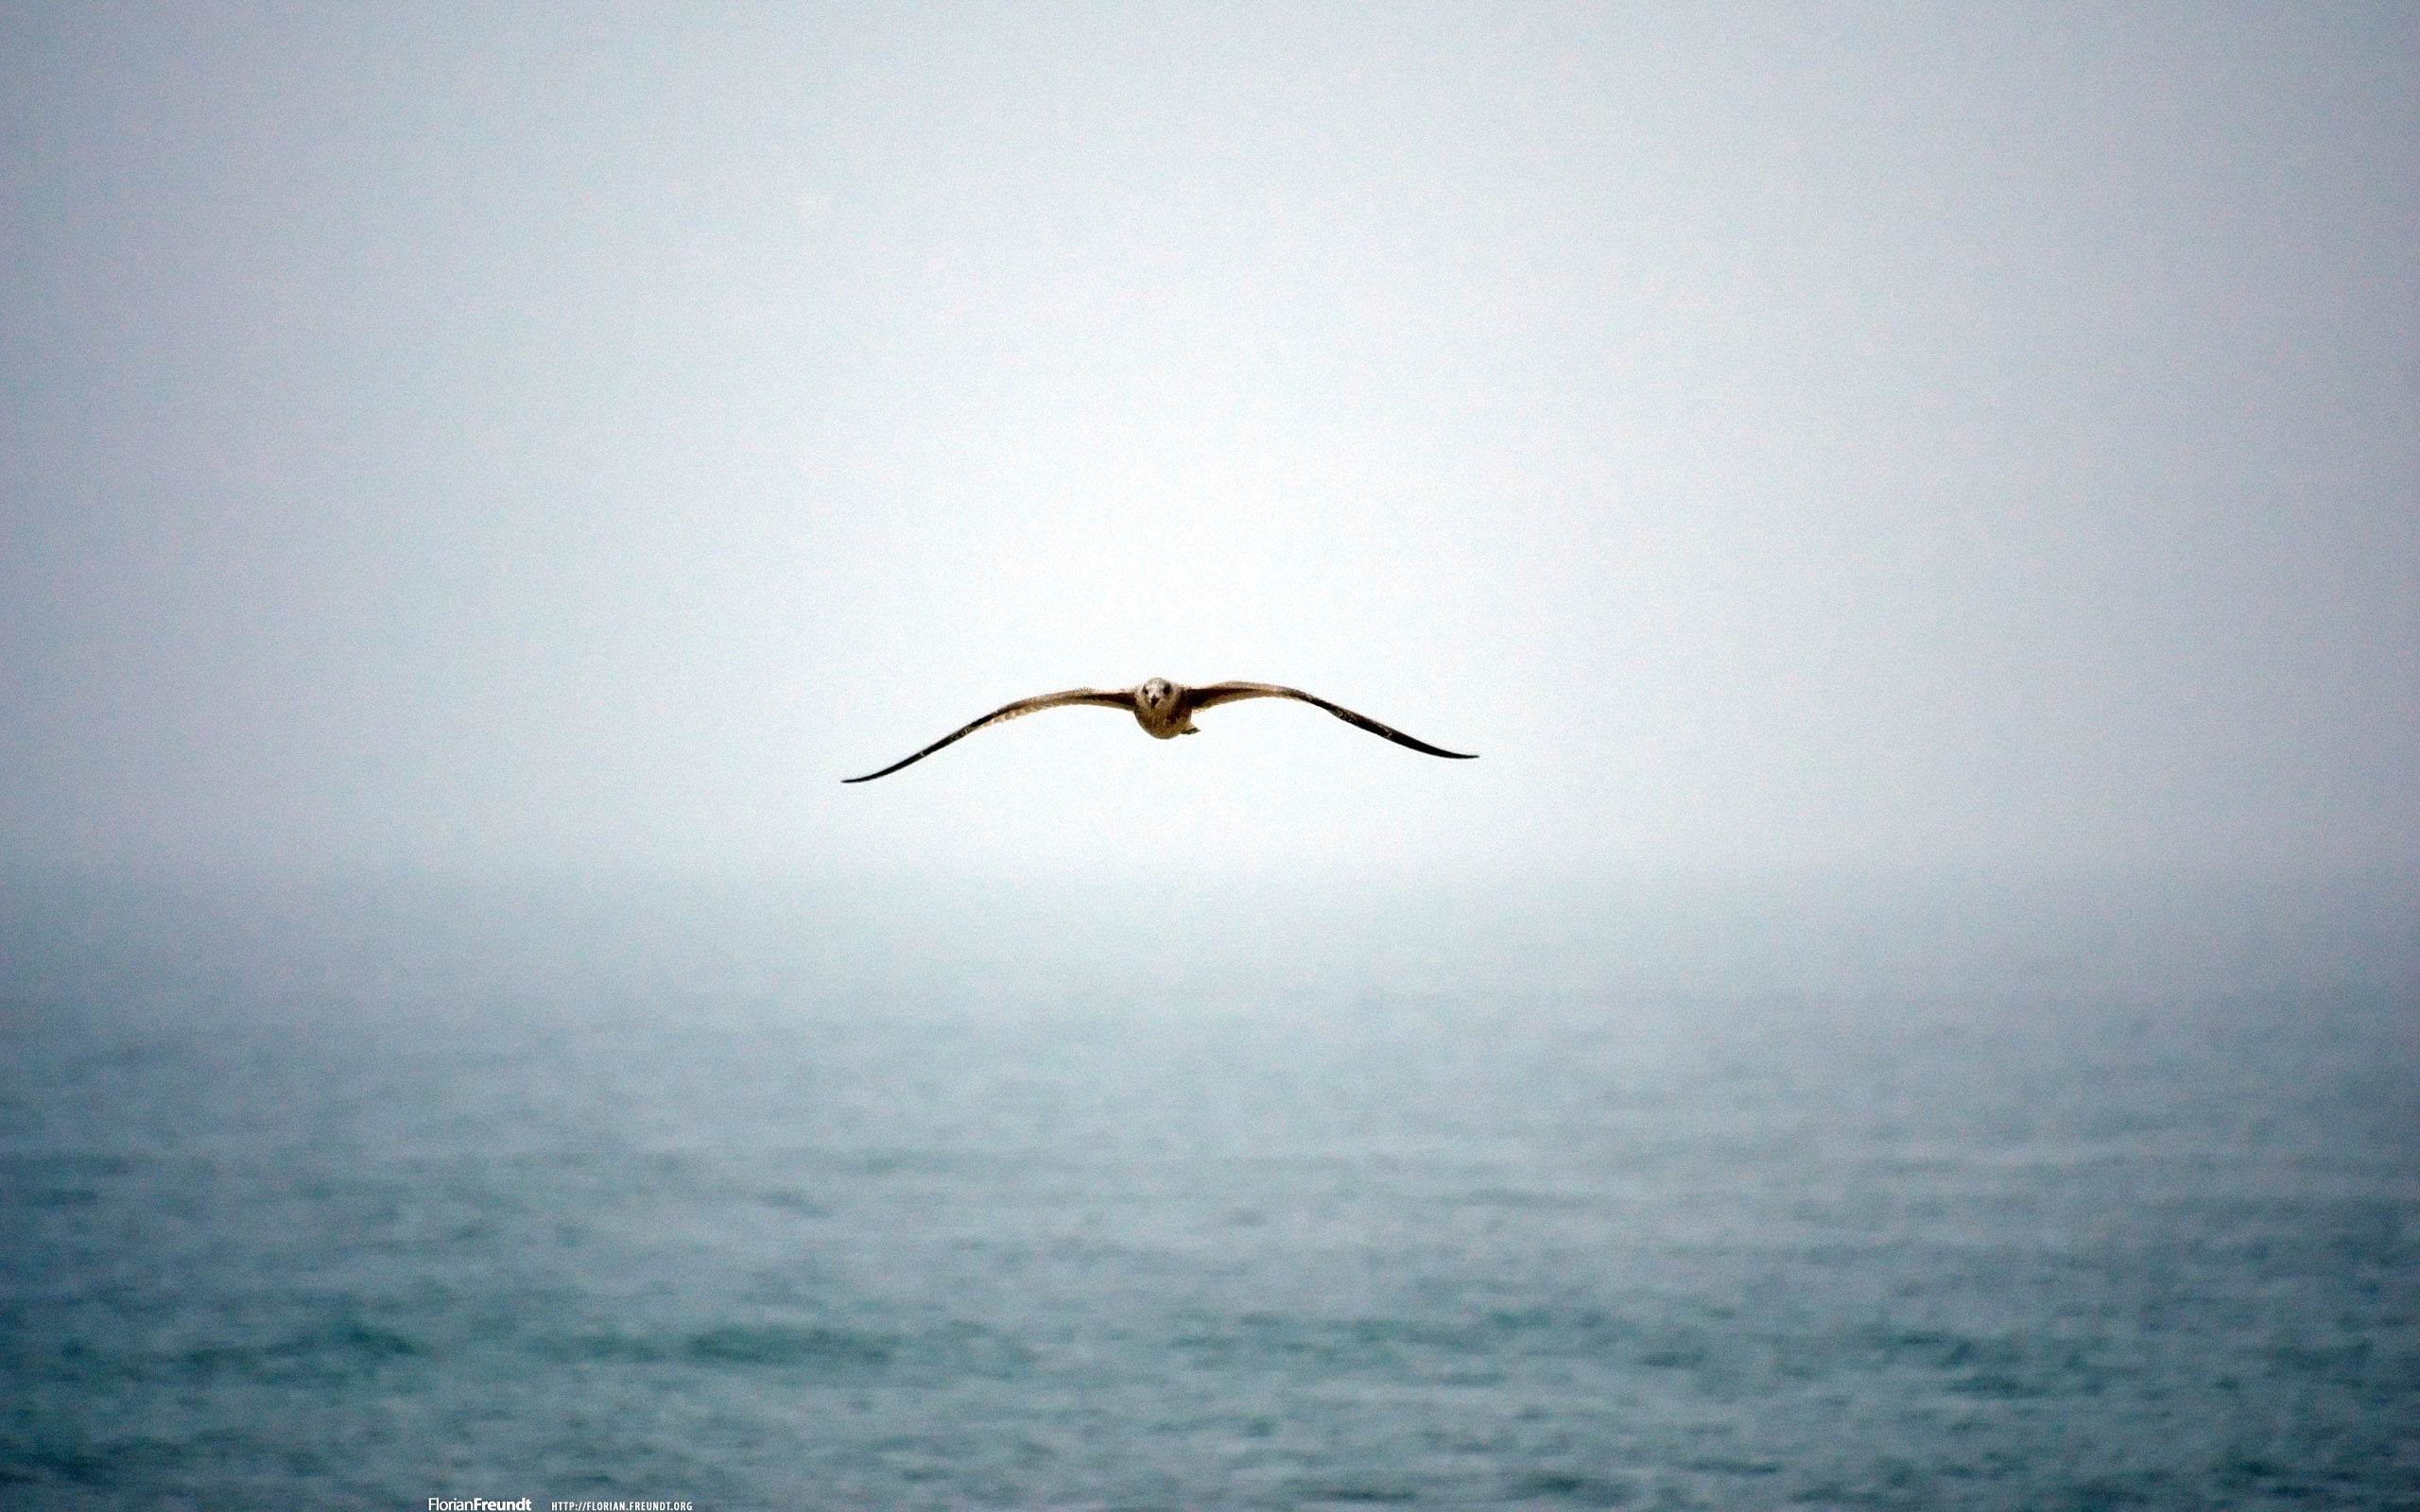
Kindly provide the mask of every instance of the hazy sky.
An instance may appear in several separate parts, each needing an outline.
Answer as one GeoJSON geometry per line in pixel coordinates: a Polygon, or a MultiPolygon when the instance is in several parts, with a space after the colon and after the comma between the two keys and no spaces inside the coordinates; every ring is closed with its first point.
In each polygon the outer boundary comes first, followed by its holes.
{"type": "Polygon", "coordinates": [[[2420,12],[2405,6],[1800,7],[505,7],[11,6],[0,47],[0,858],[608,863],[1113,874],[1156,863],[1238,874],[1301,866],[1737,870],[2100,866],[2228,873],[2413,866],[2420,847],[2420,12]],[[1435,762],[1287,703],[1221,708],[1172,745],[1105,711],[1062,711],[995,730],[878,784],[840,786],[1012,696],[1157,676],[1291,681],[1482,760],[1435,762]]]}

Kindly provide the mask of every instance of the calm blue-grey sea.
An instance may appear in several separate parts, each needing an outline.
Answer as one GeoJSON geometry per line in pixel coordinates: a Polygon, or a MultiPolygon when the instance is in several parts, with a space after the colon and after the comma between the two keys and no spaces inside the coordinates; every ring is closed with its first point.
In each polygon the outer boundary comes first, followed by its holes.
{"type": "Polygon", "coordinates": [[[1992,1507],[2420,1506],[2420,1063],[2409,980],[2370,974],[2157,991],[2044,978],[1847,991],[1750,986],[1344,983],[1116,969],[1114,953],[1039,975],[983,977],[927,948],[918,974],[818,962],[814,907],[743,927],[619,901],[533,922],[527,900],[337,889],[246,916],[38,880],[12,885],[0,980],[0,1503],[9,1507],[426,1507],[429,1498],[677,1501],[697,1507],[1824,1506],[1992,1507]]]}

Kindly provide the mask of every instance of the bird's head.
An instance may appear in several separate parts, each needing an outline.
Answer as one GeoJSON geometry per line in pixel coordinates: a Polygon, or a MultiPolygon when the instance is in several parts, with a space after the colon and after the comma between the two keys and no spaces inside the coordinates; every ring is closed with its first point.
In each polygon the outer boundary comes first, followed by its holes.
{"type": "Polygon", "coordinates": [[[1145,707],[1154,711],[1164,709],[1174,699],[1176,690],[1174,686],[1165,679],[1152,678],[1140,686],[1139,695],[1145,707]]]}

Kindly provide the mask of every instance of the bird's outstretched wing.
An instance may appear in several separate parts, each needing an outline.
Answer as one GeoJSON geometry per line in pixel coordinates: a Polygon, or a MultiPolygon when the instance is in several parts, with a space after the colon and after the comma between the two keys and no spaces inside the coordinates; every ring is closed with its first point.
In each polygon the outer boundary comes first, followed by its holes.
{"type": "Polygon", "coordinates": [[[1309,703],[1348,723],[1407,747],[1431,755],[1452,759],[1476,759],[1476,753],[1459,753],[1434,747],[1373,719],[1324,699],[1294,688],[1256,682],[1227,681],[1189,690],[1194,709],[1204,709],[1225,703],[1257,697],[1283,697],[1309,703]]]}
{"type": "Polygon", "coordinates": [[[909,756],[880,770],[858,777],[842,780],[850,783],[867,782],[893,773],[983,728],[1043,710],[1067,705],[1085,704],[1132,710],[1132,690],[1109,691],[1080,688],[1024,699],[1008,704],[972,722],[909,756]]]}

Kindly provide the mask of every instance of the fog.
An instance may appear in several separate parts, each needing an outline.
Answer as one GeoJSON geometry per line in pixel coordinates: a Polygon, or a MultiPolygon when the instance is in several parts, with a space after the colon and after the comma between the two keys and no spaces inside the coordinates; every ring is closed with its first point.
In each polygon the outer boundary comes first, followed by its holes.
{"type": "Polygon", "coordinates": [[[0,856],[13,864],[740,873],[1142,888],[1560,888],[1581,878],[1903,876],[2411,877],[2420,840],[2420,24],[2405,7],[1972,8],[14,8],[0,41],[0,856]],[[1173,744],[1098,709],[1008,724],[875,784],[840,785],[1019,696],[1153,677],[1291,682],[1481,760],[1435,762],[1287,702],[1222,707],[1173,744]]]}

